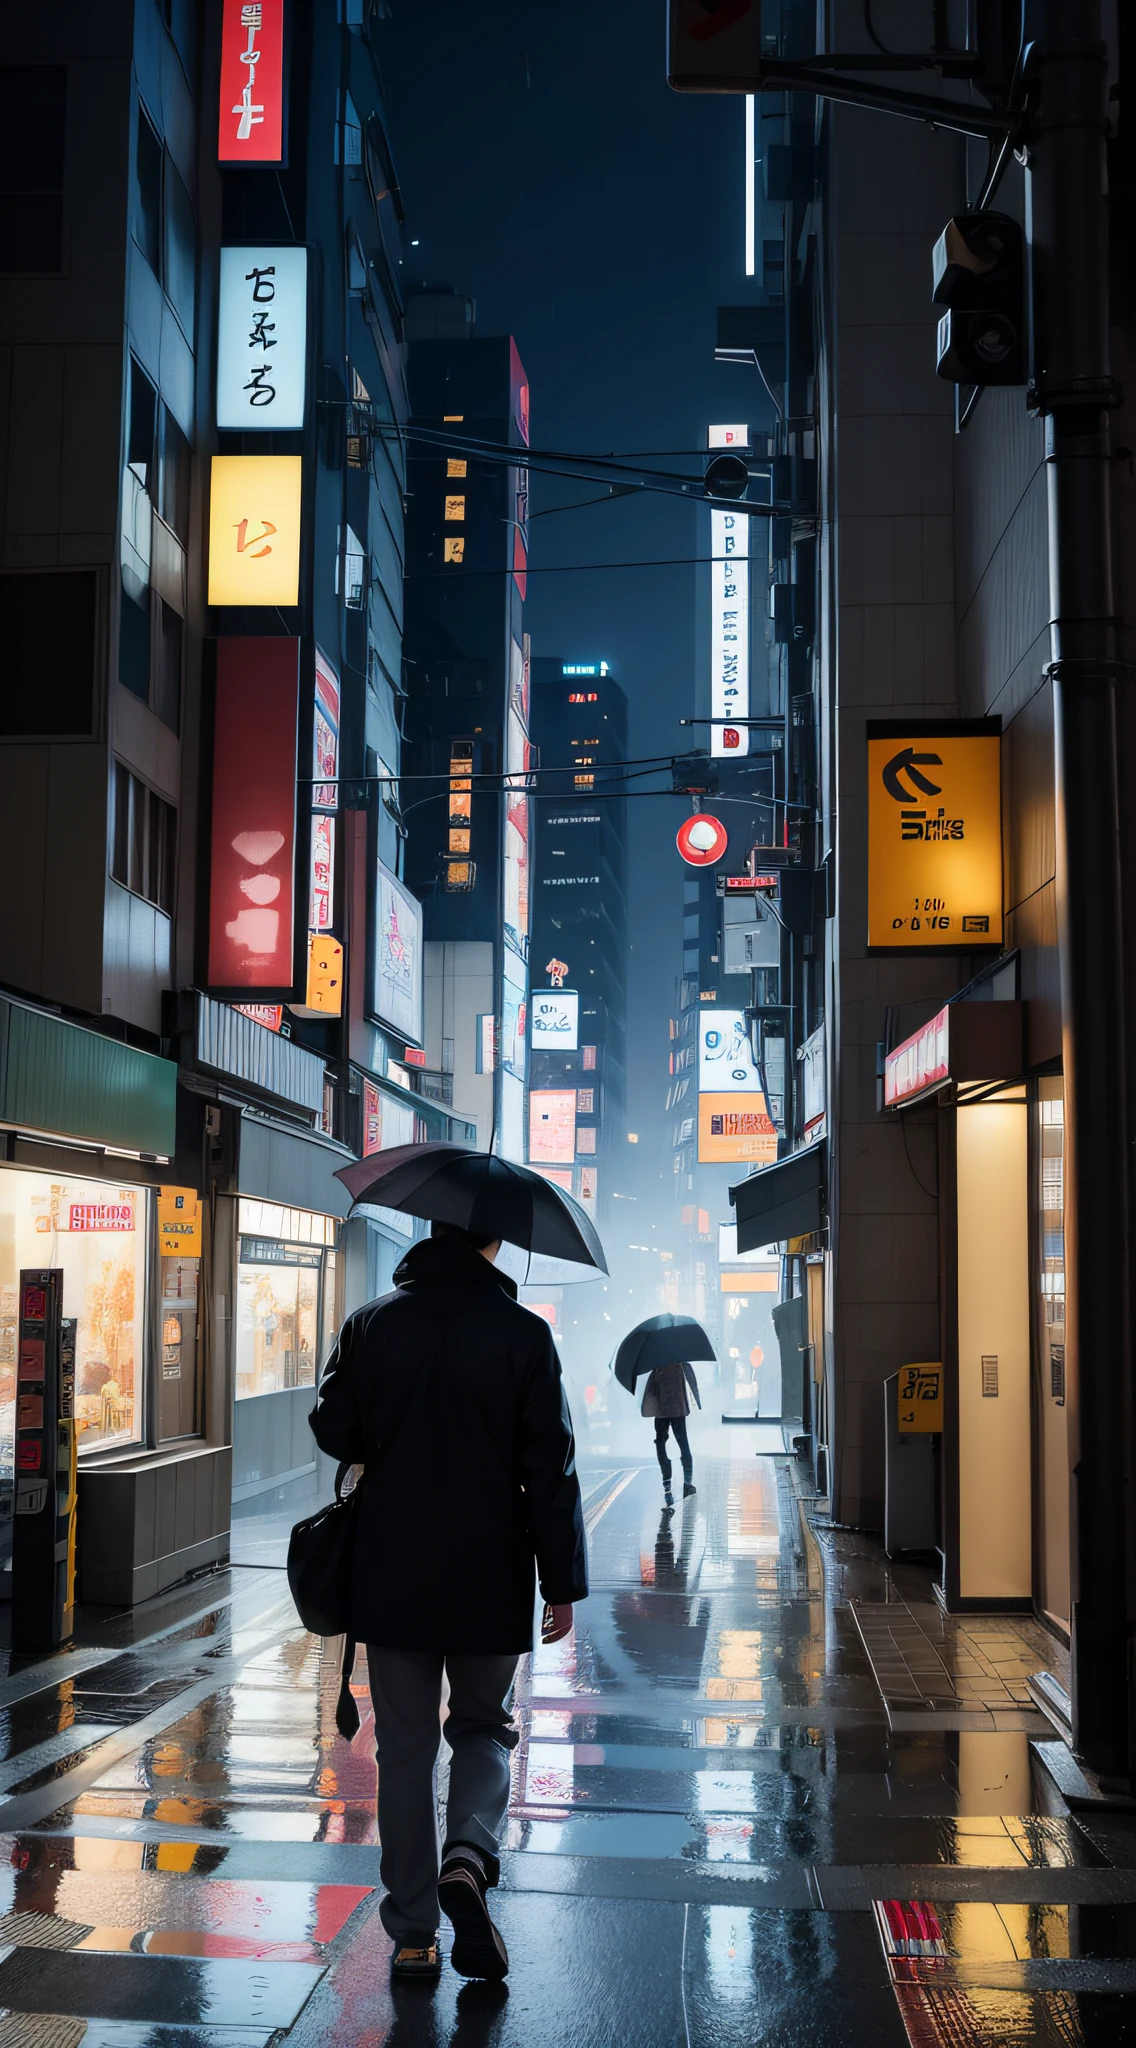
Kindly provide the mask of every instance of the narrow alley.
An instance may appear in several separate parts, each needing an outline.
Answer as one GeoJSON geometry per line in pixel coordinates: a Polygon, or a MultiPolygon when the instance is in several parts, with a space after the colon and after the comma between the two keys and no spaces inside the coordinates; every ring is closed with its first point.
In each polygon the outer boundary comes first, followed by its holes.
{"type": "Polygon", "coordinates": [[[640,1459],[589,1465],[583,1476],[594,1586],[573,1638],[522,1663],[515,1704],[521,1734],[496,1912],[514,1962],[507,1985],[391,1986],[378,1906],[371,1720],[365,1685],[356,1685],[363,1726],[349,1745],[334,1732],[335,1650],[301,1631],[278,1566],[223,1570],[75,1639],[71,1649],[4,1679],[3,1870],[0,2048],[260,2048],[283,2038],[296,2048],[612,2048],[855,2048],[930,2044],[1111,2043],[1135,2039],[1136,1824],[1114,1811],[1069,1813],[1041,1759],[1054,1732],[1029,1699],[1025,1678],[1052,1661],[1054,1642],[1027,1618],[943,1622],[918,1567],[890,1568],[875,1541],[825,1527],[775,1429],[701,1426],[697,1494],[662,1514],[657,1471],[640,1459]]]}

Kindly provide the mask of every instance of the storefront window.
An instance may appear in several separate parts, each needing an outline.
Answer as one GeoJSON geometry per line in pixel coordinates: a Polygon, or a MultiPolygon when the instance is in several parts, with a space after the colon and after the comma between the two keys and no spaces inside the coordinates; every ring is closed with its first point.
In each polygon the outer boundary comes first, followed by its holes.
{"type": "Polygon", "coordinates": [[[199,1258],[179,1255],[161,1257],[161,1330],[158,1437],[161,1442],[193,1434],[199,1427],[197,1412],[197,1350],[199,1258]]]}
{"type": "Polygon", "coordinates": [[[1040,1169],[1039,1208],[1041,1237],[1040,1256],[1041,1313],[1043,1346],[1042,1368],[1046,1391],[1052,1399],[1065,1403],[1065,1300],[1063,1155],[1064,1151],[1064,1115],[1063,1080],[1047,1077],[1039,1082],[1039,1165],[1040,1169]]]}
{"type": "Polygon", "coordinates": [[[5,1169],[0,1175],[0,1436],[7,1442],[13,1435],[19,1274],[22,1268],[61,1268],[64,1275],[63,1314],[77,1320],[75,1404],[80,1455],[112,1445],[130,1444],[141,1439],[148,1201],[146,1188],[5,1169]]]}
{"type": "Polygon", "coordinates": [[[338,1316],[336,1222],[333,1218],[242,1198],[239,1207],[240,1230],[236,1317],[236,1396],[237,1400],[315,1385],[318,1370],[333,1338],[338,1316]]]}

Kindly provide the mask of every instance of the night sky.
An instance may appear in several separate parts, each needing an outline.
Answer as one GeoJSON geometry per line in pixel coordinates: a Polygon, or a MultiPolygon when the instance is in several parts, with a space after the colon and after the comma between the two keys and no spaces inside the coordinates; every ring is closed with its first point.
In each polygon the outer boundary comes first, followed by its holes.
{"type": "MultiPolygon", "coordinates": [[[[479,334],[513,333],[530,379],[532,445],[581,452],[702,451],[711,419],[761,421],[753,370],[713,363],[716,306],[744,301],[742,100],[680,97],[665,86],[664,0],[401,0],[391,0],[380,46],[407,222],[407,281],[452,285],[476,298],[479,334]]],[[[631,756],[688,750],[695,739],[677,720],[705,709],[706,650],[696,644],[696,585],[709,571],[688,566],[532,575],[525,613],[534,653],[610,661],[629,698],[631,756]]],[[[657,798],[630,802],[629,1123],[643,1139],[633,1163],[652,1179],[663,1164],[662,1128],[667,1068],[667,1022],[681,961],[681,863],[673,845],[685,800],[657,798]]],[[[565,564],[686,557],[706,551],[705,514],[674,500],[651,496],[533,520],[530,564],[535,571],[565,564]]],[[[533,511],[597,494],[599,487],[534,476],[533,511]]]]}

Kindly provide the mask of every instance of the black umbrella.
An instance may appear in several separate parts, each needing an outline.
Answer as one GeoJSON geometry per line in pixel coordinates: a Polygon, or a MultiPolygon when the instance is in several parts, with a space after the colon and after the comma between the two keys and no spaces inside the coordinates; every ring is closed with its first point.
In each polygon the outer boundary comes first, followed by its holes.
{"type": "Polygon", "coordinates": [[[429,1141],[385,1150],[336,1172],[356,1203],[371,1203],[492,1236],[535,1252],[608,1271],[600,1238],[585,1211],[563,1189],[522,1165],[446,1141],[429,1141]]]}
{"type": "Polygon", "coordinates": [[[627,1391],[634,1393],[637,1378],[664,1366],[696,1360],[714,1360],[716,1355],[712,1345],[701,1325],[693,1317],[664,1313],[645,1320],[634,1328],[622,1341],[612,1361],[612,1369],[618,1381],[627,1391]]]}

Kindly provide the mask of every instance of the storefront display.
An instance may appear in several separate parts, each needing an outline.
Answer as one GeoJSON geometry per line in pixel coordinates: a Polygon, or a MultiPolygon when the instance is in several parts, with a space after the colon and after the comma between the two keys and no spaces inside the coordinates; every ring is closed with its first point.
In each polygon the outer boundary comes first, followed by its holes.
{"type": "Polygon", "coordinates": [[[338,1328],[338,1283],[337,1222],[332,1218],[242,1197],[239,1207],[239,1251],[236,1292],[236,1397],[238,1401],[315,1384],[317,1373],[338,1328]]]}
{"type": "Polygon", "coordinates": [[[12,1168],[0,1174],[0,1458],[6,1457],[13,1435],[20,1268],[60,1268],[64,1275],[63,1315],[76,1321],[75,1413],[80,1457],[111,1445],[126,1445],[142,1439],[147,1255],[150,1193],[146,1188],[84,1179],[67,1179],[12,1168]]]}

